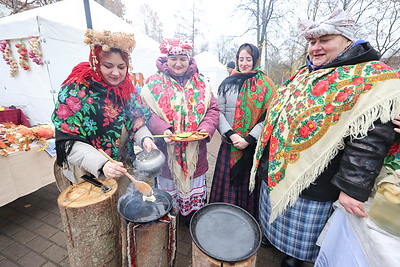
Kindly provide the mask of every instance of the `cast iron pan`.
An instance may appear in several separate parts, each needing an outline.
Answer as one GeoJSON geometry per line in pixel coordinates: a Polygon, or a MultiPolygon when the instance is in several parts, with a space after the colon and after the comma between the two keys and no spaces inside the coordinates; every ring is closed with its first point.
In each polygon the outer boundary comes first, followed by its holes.
{"type": "Polygon", "coordinates": [[[256,253],[261,243],[261,231],[259,225],[252,215],[238,206],[226,203],[213,203],[205,206],[198,210],[193,216],[190,223],[190,232],[193,240],[199,249],[209,256],[220,261],[231,262],[237,262],[247,259],[256,253]]]}
{"type": "Polygon", "coordinates": [[[143,195],[137,191],[127,193],[120,197],[118,201],[118,211],[122,217],[129,221],[137,223],[144,223],[156,220],[162,217],[170,211],[172,207],[172,198],[170,194],[162,190],[153,187],[153,193],[156,199],[155,202],[147,201],[143,201],[143,195]]]}

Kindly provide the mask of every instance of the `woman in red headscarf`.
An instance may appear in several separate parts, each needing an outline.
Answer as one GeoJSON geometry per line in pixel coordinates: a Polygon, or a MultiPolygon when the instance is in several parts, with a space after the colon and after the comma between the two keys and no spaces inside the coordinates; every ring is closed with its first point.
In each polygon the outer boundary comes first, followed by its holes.
{"type": "Polygon", "coordinates": [[[52,118],[56,131],[57,164],[63,167],[63,173],[71,182],[76,182],[75,166],[99,178],[119,178],[124,176],[126,170],[121,162],[113,163],[107,160],[97,149],[102,149],[115,160],[122,160],[120,156],[126,156],[124,160],[134,160],[135,157],[133,147],[135,141],[145,149],[150,150],[156,147],[145,124],[151,114],[148,108],[144,107],[128,72],[129,66],[129,56],[135,45],[133,35],[121,33],[112,33],[108,31],[100,32],[87,30],[85,42],[91,46],[89,62],[83,62],[74,67],[71,73],[63,83],[59,93],[58,98],[52,118]],[[127,142],[122,142],[123,133],[127,133],[127,142]],[[119,148],[125,143],[124,152],[119,148]]]}
{"type": "Polygon", "coordinates": [[[190,142],[174,142],[169,138],[160,139],[157,144],[166,156],[167,161],[161,174],[157,179],[157,187],[170,193],[178,205],[182,218],[188,222],[193,212],[204,206],[206,201],[206,173],[208,167],[206,143],[210,141],[217,127],[219,115],[218,107],[208,82],[202,75],[198,73],[196,62],[191,56],[192,42],[186,39],[166,39],[160,45],[161,53],[167,56],[158,58],[157,63],[158,72],[148,78],[141,92],[142,97],[154,112],[163,119],[163,123],[152,123],[152,118],[149,127],[154,134],[167,134],[199,131],[209,134],[205,140],[190,142]]]}

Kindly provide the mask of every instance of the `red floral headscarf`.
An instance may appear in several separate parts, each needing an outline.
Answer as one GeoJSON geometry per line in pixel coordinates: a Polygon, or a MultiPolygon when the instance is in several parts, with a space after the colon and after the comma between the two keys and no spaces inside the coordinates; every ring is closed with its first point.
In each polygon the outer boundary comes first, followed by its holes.
{"type": "Polygon", "coordinates": [[[129,66],[129,56],[128,54],[117,49],[111,51],[119,51],[121,56],[127,65],[128,66],[126,76],[124,80],[119,84],[115,86],[108,84],[101,71],[100,66],[100,52],[108,53],[102,50],[101,46],[96,46],[93,48],[91,48],[89,56],[89,62],[82,62],[73,68],[72,72],[62,84],[62,85],[69,84],[76,82],[78,84],[84,84],[88,85],[87,79],[90,78],[94,81],[100,83],[104,87],[108,89],[108,92],[114,91],[116,97],[120,99],[125,103],[130,97],[131,93],[135,92],[136,90],[132,83],[130,75],[128,72],[129,66]]]}
{"type": "Polygon", "coordinates": [[[191,40],[183,38],[176,38],[174,39],[164,39],[160,44],[160,51],[162,54],[173,55],[186,55],[190,57],[192,52],[193,46],[193,44],[191,40]]]}

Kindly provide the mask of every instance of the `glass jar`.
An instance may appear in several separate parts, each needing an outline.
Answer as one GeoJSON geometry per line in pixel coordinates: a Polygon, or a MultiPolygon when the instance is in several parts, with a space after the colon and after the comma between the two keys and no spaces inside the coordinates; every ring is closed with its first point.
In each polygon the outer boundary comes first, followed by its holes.
{"type": "Polygon", "coordinates": [[[386,231],[397,236],[400,236],[400,189],[399,184],[385,183],[379,185],[378,189],[372,201],[370,209],[370,216],[373,221],[380,227],[386,231]]]}

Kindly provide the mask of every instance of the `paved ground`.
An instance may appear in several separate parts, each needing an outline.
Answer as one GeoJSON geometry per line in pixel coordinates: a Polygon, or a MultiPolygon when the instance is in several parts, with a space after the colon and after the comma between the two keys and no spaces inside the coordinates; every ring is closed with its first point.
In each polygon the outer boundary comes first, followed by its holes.
{"type": "MultiPolygon", "coordinates": [[[[22,266],[31,267],[42,266],[46,267],[57,266],[69,266],[68,255],[62,224],[57,203],[57,198],[59,193],[55,183],[53,183],[40,189],[35,192],[20,198],[4,206],[0,207],[0,267],[22,266]]],[[[188,227],[179,223],[176,262],[176,267],[187,267],[191,266],[191,238],[188,227]]],[[[257,254],[257,267],[262,267],[266,266],[271,267],[279,266],[283,255],[274,248],[260,248],[257,254]]],[[[211,142],[209,146],[209,155],[210,169],[207,177],[212,178],[212,174],[215,164],[217,152],[220,140],[217,134],[211,142]]],[[[211,186],[211,179],[208,183],[208,187],[211,186]]]]}

